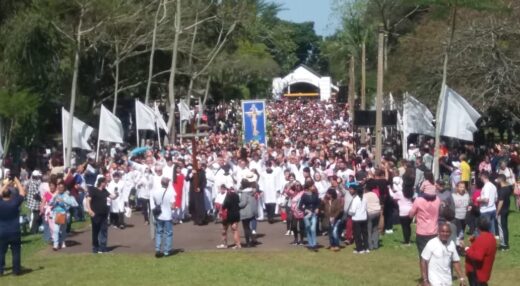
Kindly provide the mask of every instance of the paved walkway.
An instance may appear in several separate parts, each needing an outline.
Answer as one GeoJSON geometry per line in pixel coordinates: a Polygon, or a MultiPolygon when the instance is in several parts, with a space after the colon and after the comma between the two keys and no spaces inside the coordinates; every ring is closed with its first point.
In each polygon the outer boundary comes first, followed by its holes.
{"type": "MultiPolygon", "coordinates": [[[[131,218],[126,220],[128,227],[122,230],[109,227],[108,238],[108,246],[111,251],[115,253],[150,253],[154,251],[154,243],[151,238],[149,226],[144,224],[142,215],[138,212],[134,212],[131,218]]],[[[220,234],[221,224],[210,223],[204,226],[196,226],[189,222],[185,222],[187,223],[175,225],[174,229],[173,248],[188,251],[216,250],[216,246],[220,243],[220,234]]],[[[269,224],[266,222],[259,222],[257,227],[258,237],[258,241],[262,244],[250,249],[255,251],[270,250],[283,250],[297,247],[289,245],[293,240],[292,236],[285,236],[286,228],[285,223],[280,222],[273,224],[269,224]]],[[[60,252],[71,253],[84,253],[91,252],[91,228],[89,225],[87,228],[77,233],[70,235],[67,240],[67,248],[60,250],[60,252]]],[[[318,237],[318,242],[322,245],[328,245],[328,236],[318,237]]],[[[245,241],[242,228],[240,224],[241,240],[243,244],[245,241]]],[[[231,232],[228,232],[228,243],[232,244],[231,232]]]]}

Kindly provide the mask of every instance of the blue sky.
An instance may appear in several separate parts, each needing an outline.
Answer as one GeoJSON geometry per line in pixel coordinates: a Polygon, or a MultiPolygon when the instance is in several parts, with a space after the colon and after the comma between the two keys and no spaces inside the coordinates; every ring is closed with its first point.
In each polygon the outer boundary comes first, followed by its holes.
{"type": "Polygon", "coordinates": [[[337,18],[332,15],[332,2],[335,0],[274,0],[272,1],[283,5],[283,10],[279,14],[279,18],[299,23],[302,22],[311,21],[315,23],[315,30],[317,34],[325,36],[333,34],[338,23],[331,19],[337,18]]]}

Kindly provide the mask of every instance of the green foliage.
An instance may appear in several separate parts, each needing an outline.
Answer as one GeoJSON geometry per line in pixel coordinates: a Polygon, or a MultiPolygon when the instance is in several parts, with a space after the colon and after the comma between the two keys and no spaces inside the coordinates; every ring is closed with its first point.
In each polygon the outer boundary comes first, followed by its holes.
{"type": "Polygon", "coordinates": [[[24,120],[28,120],[31,116],[35,116],[36,111],[40,103],[38,97],[26,90],[16,91],[14,92],[6,90],[0,90],[0,115],[4,120],[8,120],[14,122],[13,128],[17,128],[21,127],[24,120]]]}

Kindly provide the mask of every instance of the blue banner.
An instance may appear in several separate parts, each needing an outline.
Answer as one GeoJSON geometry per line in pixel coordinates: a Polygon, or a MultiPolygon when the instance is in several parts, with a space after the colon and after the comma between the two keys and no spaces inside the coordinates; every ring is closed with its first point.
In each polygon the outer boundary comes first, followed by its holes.
{"type": "Polygon", "coordinates": [[[244,143],[247,144],[251,142],[255,142],[261,144],[267,145],[266,120],[265,101],[261,100],[251,100],[249,101],[242,101],[242,117],[243,133],[244,143]]]}

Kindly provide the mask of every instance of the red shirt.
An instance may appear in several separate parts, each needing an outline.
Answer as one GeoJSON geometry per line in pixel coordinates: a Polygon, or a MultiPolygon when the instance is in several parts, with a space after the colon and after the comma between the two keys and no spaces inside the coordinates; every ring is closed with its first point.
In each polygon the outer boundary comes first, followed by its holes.
{"type": "Polygon", "coordinates": [[[474,241],[466,252],[466,264],[465,262],[466,273],[470,273],[476,271],[476,275],[478,282],[485,283],[489,281],[491,274],[496,252],[496,241],[494,235],[488,232],[483,231],[474,241]]]}

